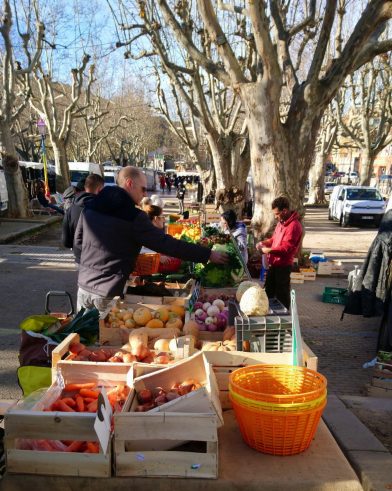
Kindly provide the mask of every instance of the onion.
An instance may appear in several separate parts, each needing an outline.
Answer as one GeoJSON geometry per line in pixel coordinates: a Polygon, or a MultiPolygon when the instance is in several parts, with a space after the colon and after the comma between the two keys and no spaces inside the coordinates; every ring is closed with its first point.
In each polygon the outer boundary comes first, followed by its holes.
{"type": "Polygon", "coordinates": [[[199,308],[195,310],[195,317],[199,317],[200,315],[204,314],[204,310],[201,308],[199,308]]]}
{"type": "Polygon", "coordinates": [[[203,307],[203,303],[199,301],[194,304],[194,308],[195,310],[200,309],[204,308],[203,307]]]}
{"type": "Polygon", "coordinates": [[[217,315],[217,320],[216,324],[218,329],[222,330],[226,327],[227,321],[226,317],[221,313],[217,315]]]}

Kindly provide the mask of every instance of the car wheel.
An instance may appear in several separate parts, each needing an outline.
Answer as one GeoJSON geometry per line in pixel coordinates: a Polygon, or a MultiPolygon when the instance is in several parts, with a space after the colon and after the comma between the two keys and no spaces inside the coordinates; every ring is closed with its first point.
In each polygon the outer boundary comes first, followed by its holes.
{"type": "Polygon", "coordinates": [[[349,226],[349,219],[344,215],[346,214],[342,214],[340,221],[340,226],[344,228],[345,228],[349,226]]]}
{"type": "Polygon", "coordinates": [[[333,219],[333,217],[329,208],[328,213],[328,220],[332,221],[333,219]]]}

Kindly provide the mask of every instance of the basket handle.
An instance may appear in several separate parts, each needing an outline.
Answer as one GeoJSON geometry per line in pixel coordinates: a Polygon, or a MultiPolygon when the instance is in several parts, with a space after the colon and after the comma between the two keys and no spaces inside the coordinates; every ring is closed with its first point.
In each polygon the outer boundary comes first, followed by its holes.
{"type": "Polygon", "coordinates": [[[50,291],[46,293],[45,308],[45,314],[50,314],[51,312],[50,308],[49,307],[50,302],[50,298],[55,296],[62,297],[67,297],[69,304],[70,309],[67,314],[67,316],[70,316],[74,314],[74,307],[73,303],[72,298],[69,292],[65,291],[50,291]]]}

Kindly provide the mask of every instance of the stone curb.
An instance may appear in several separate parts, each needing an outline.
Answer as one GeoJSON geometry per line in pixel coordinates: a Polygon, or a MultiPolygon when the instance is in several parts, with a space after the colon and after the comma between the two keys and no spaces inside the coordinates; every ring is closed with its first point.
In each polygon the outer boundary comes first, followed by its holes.
{"type": "Polygon", "coordinates": [[[54,223],[61,221],[63,217],[50,217],[46,220],[39,220],[25,219],[21,220],[15,219],[2,218],[1,221],[6,222],[18,223],[20,228],[20,229],[13,232],[3,234],[0,227],[0,244],[6,244],[11,242],[25,235],[27,235],[33,232],[41,230],[49,226],[54,223]]]}
{"type": "Polygon", "coordinates": [[[328,396],[328,403],[323,415],[324,420],[336,440],[360,479],[364,491],[384,491],[388,489],[392,489],[392,456],[389,452],[361,421],[351,412],[337,396],[328,396]]]}

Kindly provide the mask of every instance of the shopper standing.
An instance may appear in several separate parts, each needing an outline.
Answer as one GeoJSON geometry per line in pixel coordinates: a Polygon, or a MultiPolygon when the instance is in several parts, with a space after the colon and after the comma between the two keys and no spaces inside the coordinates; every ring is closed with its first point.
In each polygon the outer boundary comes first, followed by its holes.
{"type": "Polygon", "coordinates": [[[300,246],[303,230],[298,213],[290,210],[289,200],[285,197],[278,197],[272,203],[272,210],[278,223],[271,238],[263,241],[257,244],[255,247],[268,257],[269,268],[265,285],[265,288],[268,298],[277,298],[286,308],[290,309],[290,276],[291,270],[295,256],[300,246]]]}
{"type": "Polygon", "coordinates": [[[165,191],[166,183],[165,176],[163,175],[161,175],[160,178],[160,186],[162,193],[163,195],[165,191]]]}
{"type": "Polygon", "coordinates": [[[117,181],[119,186],[107,186],[87,204],[80,217],[75,234],[74,246],[81,248],[81,253],[78,280],[78,308],[97,308],[101,315],[105,313],[113,296],[122,295],[126,283],[135,265],[142,246],[180,259],[204,263],[210,260],[215,263],[224,264],[228,261],[227,255],[198,245],[175,239],[153,225],[146,213],[137,207],[147,192],[147,178],[140,169],[129,166],[120,170],[117,181]]]}
{"type": "Polygon", "coordinates": [[[186,188],[185,187],[182,183],[178,185],[176,196],[179,202],[179,213],[182,214],[184,213],[184,200],[186,192],[186,188]]]}

